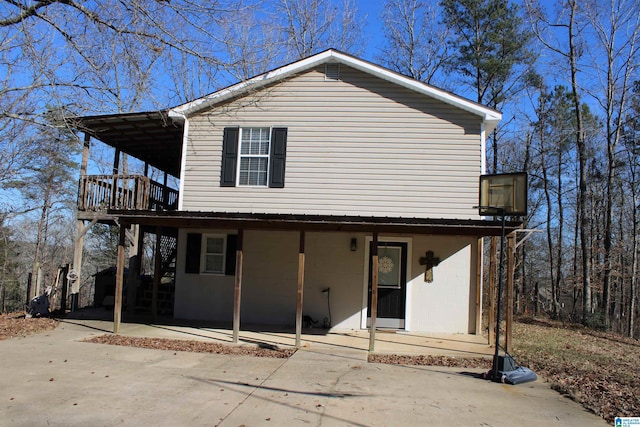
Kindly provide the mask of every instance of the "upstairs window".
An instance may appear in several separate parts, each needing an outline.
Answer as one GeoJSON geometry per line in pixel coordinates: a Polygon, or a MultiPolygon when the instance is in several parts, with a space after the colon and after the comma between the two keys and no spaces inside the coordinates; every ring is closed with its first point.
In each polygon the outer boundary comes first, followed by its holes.
{"type": "Polygon", "coordinates": [[[221,177],[220,185],[224,187],[249,186],[280,188],[284,187],[286,153],[287,133],[287,128],[244,127],[246,128],[231,127],[224,129],[222,154],[221,177]]]}
{"type": "Polygon", "coordinates": [[[255,128],[240,128],[240,149],[238,185],[243,186],[267,186],[267,180],[270,145],[270,128],[255,128]]]}

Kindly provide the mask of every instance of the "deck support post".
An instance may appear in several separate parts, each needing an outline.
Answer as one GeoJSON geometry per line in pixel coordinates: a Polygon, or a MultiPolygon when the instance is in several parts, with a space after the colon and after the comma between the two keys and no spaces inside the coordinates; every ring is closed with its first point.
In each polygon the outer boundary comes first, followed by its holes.
{"type": "Polygon", "coordinates": [[[137,294],[137,288],[141,264],[141,254],[143,243],[144,233],[140,231],[140,227],[137,223],[130,226],[132,237],[129,247],[128,273],[127,278],[127,314],[131,315],[135,314],[137,294]]]}
{"type": "Polygon", "coordinates": [[[152,287],[152,297],[151,306],[152,318],[154,322],[157,321],[158,313],[158,291],[162,275],[162,255],[161,251],[162,227],[158,226],[156,229],[156,238],[154,252],[154,271],[152,287]]]}
{"type": "Polygon", "coordinates": [[[378,233],[374,231],[373,236],[371,252],[371,284],[372,288],[371,299],[371,321],[369,333],[369,352],[373,353],[375,349],[375,340],[378,299],[378,233]]]}
{"type": "Polygon", "coordinates": [[[305,261],[305,230],[300,230],[299,249],[298,272],[297,295],[296,318],[296,331],[295,344],[296,348],[300,348],[301,344],[301,335],[303,316],[303,293],[304,283],[305,261]]]}
{"type": "Polygon", "coordinates": [[[126,241],[126,229],[123,225],[119,225],[119,236],[116,267],[116,283],[114,301],[114,333],[118,334],[120,330],[122,307],[122,299],[124,276],[125,249],[126,241]]]}
{"type": "MultiPolygon", "coordinates": [[[[84,237],[89,228],[95,224],[96,220],[91,221],[88,227],[85,228],[83,219],[76,221],[76,237],[74,243],[74,248],[73,269],[76,277],[71,282],[71,287],[70,291],[72,303],[70,308],[73,310],[78,309],[77,305],[79,301],[78,297],[81,280],[84,237]]],[[[88,160],[91,142],[91,137],[89,133],[85,133],[84,137],[81,162],[80,177],[87,176],[88,160]]],[[[81,179],[81,184],[79,190],[78,200],[83,207],[86,203],[86,188],[84,187],[85,181],[81,179]]]]}
{"type": "Polygon", "coordinates": [[[234,287],[234,301],[233,324],[233,343],[238,343],[239,338],[240,320],[241,298],[242,275],[243,259],[243,229],[239,229],[237,238],[236,259],[235,284],[234,287]]]}
{"type": "Polygon", "coordinates": [[[74,276],[71,280],[70,292],[71,304],[71,311],[74,311],[78,309],[79,297],[79,292],[82,274],[82,264],[83,254],[84,238],[86,231],[91,225],[85,230],[84,221],[79,219],[76,223],[76,238],[74,244],[74,251],[73,266],[74,276]]]}

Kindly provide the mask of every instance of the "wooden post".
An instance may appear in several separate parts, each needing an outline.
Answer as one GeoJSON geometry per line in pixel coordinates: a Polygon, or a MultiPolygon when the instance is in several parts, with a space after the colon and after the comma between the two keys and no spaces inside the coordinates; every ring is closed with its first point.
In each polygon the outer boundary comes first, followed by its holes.
{"type": "Polygon", "coordinates": [[[372,287],[371,304],[371,320],[369,338],[369,352],[374,352],[375,344],[375,339],[378,298],[378,233],[374,231],[372,245],[371,253],[372,251],[371,266],[371,283],[372,287]]]}
{"type": "Polygon", "coordinates": [[[144,233],[140,231],[140,226],[137,224],[132,224],[130,227],[133,237],[129,246],[128,274],[127,277],[127,312],[130,316],[134,314],[137,303],[137,286],[139,278],[139,274],[141,269],[141,253],[144,233]]]}
{"type": "Polygon", "coordinates": [[[81,280],[81,275],[83,254],[84,236],[86,233],[84,223],[81,219],[76,222],[76,239],[74,243],[74,250],[73,269],[77,276],[76,280],[72,281],[71,286],[71,294],[75,294],[79,292],[79,287],[81,280]]]}
{"type": "Polygon", "coordinates": [[[495,336],[496,332],[494,328],[496,327],[495,322],[496,285],[497,252],[497,245],[498,237],[491,237],[490,246],[489,280],[488,285],[489,310],[488,315],[488,342],[490,346],[494,346],[495,336]]]}
{"type": "MultiPolygon", "coordinates": [[[[76,238],[74,242],[74,248],[73,269],[77,276],[77,278],[71,282],[71,287],[70,292],[73,298],[77,298],[81,280],[84,237],[87,231],[84,226],[84,221],[78,220],[76,223],[76,238]]],[[[81,178],[87,175],[88,162],[91,140],[91,136],[85,132],[83,146],[80,172],[81,182],[78,198],[80,204],[84,209],[87,205],[86,200],[86,180],[81,178]]],[[[76,307],[71,307],[75,309],[76,307]]]]}
{"type": "Polygon", "coordinates": [[[67,307],[68,281],[67,276],[70,268],[69,264],[66,264],[62,269],[61,299],[60,302],[60,310],[63,316],[65,316],[67,307]]]}
{"type": "Polygon", "coordinates": [[[242,271],[243,257],[243,229],[239,229],[237,239],[236,262],[234,294],[233,332],[233,343],[237,343],[239,339],[240,318],[241,300],[242,271]]]}
{"type": "Polygon", "coordinates": [[[152,288],[152,299],[151,304],[152,318],[154,322],[157,321],[158,309],[158,291],[160,282],[162,275],[162,256],[161,249],[162,227],[158,226],[156,229],[156,239],[154,253],[154,272],[152,288]]]}
{"type": "Polygon", "coordinates": [[[31,289],[33,285],[33,273],[31,272],[28,273],[27,284],[26,304],[28,306],[29,306],[31,299],[30,297],[31,293],[31,289]]]}
{"type": "Polygon", "coordinates": [[[120,149],[116,147],[114,155],[113,172],[113,176],[111,200],[111,207],[116,209],[120,208],[118,201],[118,180],[117,176],[119,172],[120,149]]]}
{"type": "Polygon", "coordinates": [[[305,265],[305,230],[300,230],[299,251],[298,275],[297,292],[296,324],[296,333],[295,344],[296,348],[300,348],[301,344],[301,333],[303,317],[303,293],[305,265]]]}
{"type": "Polygon", "coordinates": [[[515,264],[516,242],[515,233],[511,233],[508,237],[507,268],[507,276],[506,299],[507,306],[506,315],[505,352],[510,353],[512,349],[512,330],[514,307],[514,286],[515,264]]]}
{"type": "Polygon", "coordinates": [[[482,298],[483,266],[483,249],[484,241],[482,237],[477,240],[476,255],[476,279],[475,318],[475,334],[479,336],[482,332],[481,328],[482,318],[482,298]]]}
{"type": "Polygon", "coordinates": [[[116,284],[114,300],[114,333],[118,335],[120,329],[122,306],[122,299],[123,287],[125,254],[126,234],[126,228],[120,224],[119,229],[119,238],[117,254],[116,271],[116,284]]]}
{"type": "Polygon", "coordinates": [[[162,204],[162,209],[164,210],[168,210],[169,205],[168,178],[168,174],[165,170],[164,177],[163,185],[162,204]]]}
{"type": "Polygon", "coordinates": [[[84,134],[84,139],[82,155],[80,175],[80,184],[78,198],[80,206],[84,208],[87,206],[86,199],[86,188],[87,180],[82,178],[85,177],[87,173],[89,152],[90,148],[90,142],[91,136],[87,133],[84,134]]]}

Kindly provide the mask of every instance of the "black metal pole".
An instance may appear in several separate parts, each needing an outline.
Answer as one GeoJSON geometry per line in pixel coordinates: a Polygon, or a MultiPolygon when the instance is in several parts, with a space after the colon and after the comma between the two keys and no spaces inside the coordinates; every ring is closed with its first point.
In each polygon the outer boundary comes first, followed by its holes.
{"type": "Polygon", "coordinates": [[[504,251],[505,229],[505,219],[504,210],[500,208],[501,222],[501,236],[500,247],[499,270],[498,290],[497,301],[497,316],[495,346],[495,352],[493,362],[493,366],[492,381],[500,381],[498,365],[500,335],[501,317],[502,297],[503,287],[504,251]]]}

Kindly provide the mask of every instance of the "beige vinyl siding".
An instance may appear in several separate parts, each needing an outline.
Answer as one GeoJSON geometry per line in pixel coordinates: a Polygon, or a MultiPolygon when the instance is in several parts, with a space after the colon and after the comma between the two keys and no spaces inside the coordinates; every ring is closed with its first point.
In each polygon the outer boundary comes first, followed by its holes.
{"type": "Polygon", "coordinates": [[[292,78],[260,92],[190,117],[183,195],[183,210],[236,212],[440,218],[478,218],[473,207],[478,203],[478,177],[481,171],[480,117],[344,66],[341,70],[341,81],[324,81],[323,67],[292,78]],[[285,188],[219,187],[223,128],[230,126],[288,127],[285,188]]]}

